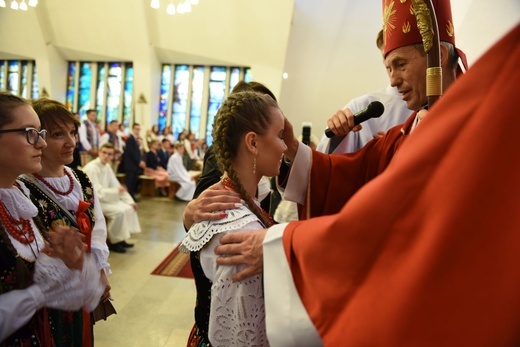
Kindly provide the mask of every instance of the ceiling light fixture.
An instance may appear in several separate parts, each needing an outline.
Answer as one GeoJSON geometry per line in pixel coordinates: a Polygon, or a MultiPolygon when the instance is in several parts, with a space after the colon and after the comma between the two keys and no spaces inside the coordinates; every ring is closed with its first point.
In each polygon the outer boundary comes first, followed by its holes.
{"type": "MultiPolygon", "coordinates": [[[[11,0],[10,3],[9,8],[13,10],[15,10],[28,11],[29,7],[27,6],[36,7],[38,4],[38,0],[11,0]]],[[[5,0],[0,0],[0,8],[6,8],[9,1],[5,0]]]]}
{"type": "Polygon", "coordinates": [[[160,0],[151,0],[150,6],[155,9],[159,9],[160,7],[160,0]]]}
{"type": "MultiPolygon", "coordinates": [[[[193,5],[199,4],[199,0],[184,0],[178,1],[170,0],[170,2],[166,8],[166,13],[170,15],[190,13],[193,5]]],[[[155,9],[160,9],[160,0],[151,0],[150,6],[155,9]]]]}
{"type": "Polygon", "coordinates": [[[171,0],[170,3],[167,7],[167,14],[172,15],[174,15],[176,13],[175,8],[175,6],[171,0]]]}

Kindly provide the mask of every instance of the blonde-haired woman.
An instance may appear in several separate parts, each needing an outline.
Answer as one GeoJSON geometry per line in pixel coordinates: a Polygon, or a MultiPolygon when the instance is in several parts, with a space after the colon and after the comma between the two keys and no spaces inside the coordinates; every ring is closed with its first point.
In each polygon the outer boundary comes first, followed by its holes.
{"type": "Polygon", "coordinates": [[[217,265],[214,250],[222,236],[229,233],[242,232],[269,227],[274,223],[269,215],[260,208],[259,203],[254,197],[260,180],[263,176],[276,176],[279,172],[282,156],[287,148],[282,137],[284,126],[284,117],[276,102],[271,98],[255,92],[232,93],[222,105],[215,118],[213,133],[215,153],[218,165],[223,173],[222,183],[229,189],[238,193],[246,204],[235,209],[227,211],[227,216],[220,220],[197,223],[192,226],[182,243],[182,247],[191,251],[191,260],[197,288],[196,324],[188,342],[189,346],[204,346],[213,345],[268,346],[265,330],[265,319],[262,276],[258,275],[241,282],[232,282],[231,276],[241,268],[217,265]],[[209,296],[210,302],[204,299],[209,296]]]}

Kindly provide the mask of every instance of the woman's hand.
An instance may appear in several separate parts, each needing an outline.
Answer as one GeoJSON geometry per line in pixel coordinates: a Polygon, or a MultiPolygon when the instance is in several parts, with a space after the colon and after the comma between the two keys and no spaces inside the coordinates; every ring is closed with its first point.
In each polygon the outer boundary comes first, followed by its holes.
{"type": "Polygon", "coordinates": [[[46,234],[47,238],[44,248],[42,251],[49,256],[61,259],[65,264],[65,265],[71,269],[81,270],[83,263],[83,257],[87,250],[87,246],[84,242],[85,237],[74,228],[61,226],[54,226],[52,230],[46,234]]]}
{"type": "Polygon", "coordinates": [[[224,218],[227,214],[223,211],[237,208],[243,203],[238,193],[228,190],[220,181],[207,189],[196,199],[189,202],[184,212],[183,217],[184,226],[189,229],[194,223],[209,220],[216,220],[224,218]]]}

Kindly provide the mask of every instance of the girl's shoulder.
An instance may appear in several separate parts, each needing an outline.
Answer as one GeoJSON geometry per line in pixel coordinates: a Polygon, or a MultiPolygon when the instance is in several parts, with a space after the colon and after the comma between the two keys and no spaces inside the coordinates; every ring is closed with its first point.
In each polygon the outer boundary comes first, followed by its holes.
{"type": "Polygon", "coordinates": [[[192,251],[198,251],[204,247],[212,238],[216,234],[240,230],[249,224],[258,221],[258,217],[247,208],[247,206],[241,206],[241,207],[231,210],[222,211],[228,214],[222,219],[211,221],[205,221],[193,224],[184,239],[181,243],[180,250],[186,253],[192,251]]]}

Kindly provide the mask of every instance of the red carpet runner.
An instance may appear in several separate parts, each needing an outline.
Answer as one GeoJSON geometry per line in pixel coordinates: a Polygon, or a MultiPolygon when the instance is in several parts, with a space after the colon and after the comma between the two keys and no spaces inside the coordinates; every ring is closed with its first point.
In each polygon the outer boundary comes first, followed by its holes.
{"type": "Polygon", "coordinates": [[[158,275],[174,277],[193,278],[193,274],[191,269],[190,260],[190,254],[180,253],[178,244],[173,251],[158,265],[152,273],[154,275],[158,275]]]}

